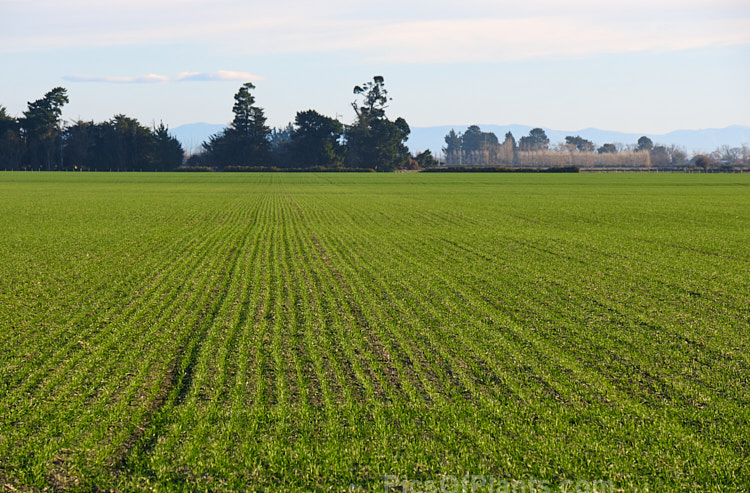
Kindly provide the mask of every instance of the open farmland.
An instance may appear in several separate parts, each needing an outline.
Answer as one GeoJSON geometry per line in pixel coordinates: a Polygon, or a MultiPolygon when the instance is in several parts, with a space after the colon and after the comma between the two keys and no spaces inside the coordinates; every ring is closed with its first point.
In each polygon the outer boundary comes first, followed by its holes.
{"type": "Polygon", "coordinates": [[[613,491],[743,491],[750,482],[750,175],[305,174],[80,174],[2,173],[0,183],[0,490],[299,491],[441,491],[504,491],[502,480],[541,481],[554,492],[559,485],[613,487],[613,491]]]}

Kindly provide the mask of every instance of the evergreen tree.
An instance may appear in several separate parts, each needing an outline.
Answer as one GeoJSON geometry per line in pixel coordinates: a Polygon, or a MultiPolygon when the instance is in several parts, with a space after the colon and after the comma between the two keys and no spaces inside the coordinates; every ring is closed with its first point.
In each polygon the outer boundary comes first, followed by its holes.
{"type": "Polygon", "coordinates": [[[442,148],[443,153],[445,157],[446,164],[451,165],[462,165],[462,134],[457,132],[453,129],[451,129],[444,139],[446,146],[442,148]]]}
{"type": "Polygon", "coordinates": [[[211,137],[208,142],[204,142],[203,146],[207,153],[206,159],[215,166],[221,168],[232,165],[241,166],[258,166],[267,165],[270,158],[269,150],[270,146],[269,140],[270,130],[266,123],[266,118],[262,108],[255,106],[255,99],[251,92],[256,87],[249,82],[242,85],[234,97],[235,102],[233,106],[234,118],[230,126],[222,132],[211,137]]]}
{"type": "Polygon", "coordinates": [[[56,169],[59,163],[61,142],[60,138],[61,130],[59,126],[63,106],[69,102],[66,88],[56,87],[47,93],[41,99],[28,103],[28,107],[20,121],[22,132],[26,145],[25,165],[32,169],[44,169],[49,170],[56,169]]]}
{"type": "Polygon", "coordinates": [[[529,136],[521,138],[519,142],[519,149],[523,151],[537,151],[548,150],[550,142],[544,130],[540,128],[535,128],[530,131],[529,136]]]}
{"type": "Polygon", "coordinates": [[[20,125],[17,119],[8,115],[5,107],[0,106],[0,169],[8,169],[12,170],[19,169],[24,152],[24,145],[20,131],[20,125]]]}
{"type": "Polygon", "coordinates": [[[337,120],[324,116],[313,110],[296,113],[294,128],[291,137],[291,147],[295,166],[304,167],[318,166],[327,167],[339,167],[343,165],[343,151],[340,141],[343,131],[343,125],[337,120]]]}
{"type": "Polygon", "coordinates": [[[153,129],[154,151],[153,159],[154,167],[157,171],[171,171],[181,166],[184,160],[184,151],[180,142],[175,138],[169,134],[168,129],[162,122],[153,129]]]}

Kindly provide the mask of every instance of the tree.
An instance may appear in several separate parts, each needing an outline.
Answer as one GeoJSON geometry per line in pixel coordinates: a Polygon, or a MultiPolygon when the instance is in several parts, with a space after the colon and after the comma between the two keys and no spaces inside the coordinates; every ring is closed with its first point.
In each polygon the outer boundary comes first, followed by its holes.
{"type": "Polygon", "coordinates": [[[255,99],[251,92],[256,87],[249,82],[242,85],[234,97],[235,102],[233,106],[234,119],[228,128],[222,132],[210,137],[208,142],[204,142],[203,146],[207,153],[207,160],[216,166],[222,168],[230,165],[249,166],[258,166],[266,164],[269,157],[269,139],[270,129],[266,125],[266,119],[262,108],[255,106],[255,99]]]}
{"type": "Polygon", "coordinates": [[[462,148],[464,152],[468,153],[485,151],[500,144],[495,134],[491,132],[482,132],[479,126],[475,125],[471,125],[463,134],[462,141],[462,148]]]}
{"type": "Polygon", "coordinates": [[[420,168],[429,168],[436,167],[439,163],[433,156],[429,149],[417,154],[414,159],[418,164],[420,168]]]}
{"type": "Polygon", "coordinates": [[[17,119],[8,115],[5,107],[0,106],[0,169],[9,169],[13,170],[21,168],[20,167],[24,151],[24,145],[20,131],[20,125],[17,119]]]}
{"type": "Polygon", "coordinates": [[[544,130],[540,128],[535,128],[530,131],[529,136],[520,138],[519,147],[521,151],[535,151],[548,150],[549,146],[549,140],[544,130]]]}
{"type": "Polygon", "coordinates": [[[519,161],[518,152],[518,146],[514,137],[510,131],[505,134],[505,138],[503,143],[501,144],[503,157],[502,161],[506,163],[510,163],[514,165],[517,165],[519,161]]]}
{"type": "Polygon", "coordinates": [[[154,171],[153,151],[155,147],[153,137],[150,130],[142,125],[135,119],[119,113],[111,119],[104,131],[106,145],[110,146],[113,159],[112,168],[125,171],[154,171]]]}
{"type": "Polygon", "coordinates": [[[272,128],[268,136],[269,146],[272,162],[275,166],[282,167],[295,167],[296,165],[292,156],[291,145],[291,141],[294,127],[291,122],[282,128],[272,128]]]}
{"type": "Polygon", "coordinates": [[[732,147],[728,145],[724,145],[716,149],[715,153],[719,161],[726,164],[730,166],[735,166],[739,164],[743,159],[743,149],[739,147],[732,147]]]}
{"type": "Polygon", "coordinates": [[[580,152],[593,152],[595,148],[594,143],[590,141],[579,136],[565,136],[566,146],[572,149],[576,150],[580,152]]]}
{"type": "Polygon", "coordinates": [[[87,122],[79,120],[66,127],[63,137],[64,147],[64,161],[66,169],[71,170],[90,170],[97,169],[97,163],[93,155],[93,151],[98,131],[97,125],[93,121],[87,122]]]}
{"type": "MultiPolygon", "coordinates": [[[[371,120],[367,134],[364,140],[366,152],[367,158],[359,161],[362,168],[371,168],[377,171],[392,171],[400,168],[408,162],[410,154],[404,143],[408,138],[410,129],[406,121],[400,117],[393,121],[383,118],[371,120]]],[[[360,148],[360,152],[364,149],[360,148]]]]}
{"type": "Polygon", "coordinates": [[[672,166],[684,166],[687,161],[687,153],[683,149],[676,145],[673,144],[666,147],[666,150],[670,157],[672,166]]]}
{"type": "Polygon", "coordinates": [[[153,130],[153,136],[154,144],[152,161],[153,161],[155,170],[160,171],[171,171],[179,167],[183,164],[185,158],[183,149],[181,144],[176,138],[169,134],[168,129],[162,122],[159,126],[155,126],[153,130]]]}
{"type": "Polygon", "coordinates": [[[305,167],[311,166],[332,167],[339,167],[343,165],[343,152],[340,142],[343,132],[343,125],[337,120],[324,116],[313,110],[296,113],[294,126],[291,136],[291,143],[292,155],[296,166],[305,167]]]}
{"type": "Polygon", "coordinates": [[[452,165],[475,164],[489,164],[498,160],[501,149],[497,136],[491,132],[483,132],[478,125],[471,125],[463,134],[457,133],[452,129],[445,137],[446,146],[442,149],[446,159],[446,163],[452,165]]]}
{"type": "Polygon", "coordinates": [[[63,106],[69,102],[66,88],[56,87],[44,95],[41,99],[28,103],[28,109],[24,112],[20,122],[23,137],[26,143],[27,156],[25,160],[27,165],[33,169],[45,168],[50,171],[60,154],[56,152],[59,148],[59,139],[61,131],[59,125],[63,106]]]}
{"type": "Polygon", "coordinates": [[[597,153],[602,154],[610,153],[611,154],[615,154],[618,152],[617,148],[614,144],[610,143],[606,143],[597,149],[597,153]]]}
{"type": "Polygon", "coordinates": [[[368,82],[360,86],[355,86],[353,92],[359,98],[352,103],[356,116],[356,121],[345,129],[346,155],[346,166],[354,168],[367,168],[379,171],[392,171],[406,165],[410,157],[408,149],[404,144],[411,130],[406,122],[402,117],[392,121],[385,117],[385,109],[389,100],[382,76],[375,76],[372,82],[368,82]]]}
{"type": "Polygon", "coordinates": [[[169,134],[167,126],[162,123],[152,129],[143,126],[136,119],[120,114],[107,121],[99,123],[78,121],[66,127],[63,137],[63,146],[65,169],[69,170],[132,171],[171,171],[182,165],[184,158],[184,153],[180,142],[169,134]]]}
{"type": "Polygon", "coordinates": [[[447,164],[452,165],[456,164],[461,165],[462,163],[462,133],[456,133],[454,129],[451,129],[449,133],[444,138],[446,145],[442,150],[447,164]]]}
{"type": "Polygon", "coordinates": [[[378,75],[373,77],[373,81],[364,83],[362,86],[356,85],[353,91],[355,95],[363,97],[361,103],[357,100],[351,103],[358,117],[375,118],[381,118],[385,116],[385,109],[389,100],[387,90],[385,89],[384,78],[378,75]]]}
{"type": "Polygon", "coordinates": [[[693,157],[690,163],[705,170],[718,167],[721,164],[710,156],[704,154],[700,154],[693,157]]]}
{"type": "Polygon", "coordinates": [[[672,160],[670,156],[666,147],[660,145],[654,147],[650,152],[650,161],[653,166],[659,167],[663,167],[668,166],[672,164],[672,160]]]}
{"type": "Polygon", "coordinates": [[[637,144],[637,151],[650,151],[653,149],[654,145],[651,139],[646,136],[643,136],[638,139],[637,144]]]}

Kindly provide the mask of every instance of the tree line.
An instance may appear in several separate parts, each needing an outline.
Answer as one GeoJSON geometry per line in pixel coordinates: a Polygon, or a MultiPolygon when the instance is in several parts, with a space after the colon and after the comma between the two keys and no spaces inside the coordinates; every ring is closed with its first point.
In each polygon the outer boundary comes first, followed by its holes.
{"type": "MultiPolygon", "coordinates": [[[[0,105],[0,169],[27,170],[163,171],[182,170],[214,170],[233,171],[269,169],[393,171],[399,169],[422,169],[441,165],[428,150],[412,156],[405,144],[411,131],[404,118],[389,119],[385,114],[390,99],[382,76],[375,76],[372,80],[354,87],[355,100],[351,103],[355,116],[353,122],[347,125],[311,109],[297,112],[294,122],[281,129],[269,127],[262,107],[256,104],[253,83],[244,83],[234,96],[233,119],[229,126],[203,143],[201,151],[187,158],[179,141],[171,136],[163,122],[150,128],[121,113],[104,122],[86,121],[62,122],[62,106],[69,102],[66,88],[56,87],[37,100],[29,103],[21,118],[13,117],[0,105]]],[[[444,159],[447,166],[474,166],[622,168],[679,167],[687,164],[705,169],[748,165],[750,156],[747,146],[739,148],[724,147],[710,154],[694,156],[688,163],[686,153],[676,146],[656,145],[645,135],[632,145],[607,143],[597,148],[594,143],[579,136],[566,136],[564,142],[552,146],[543,129],[535,128],[517,141],[510,131],[501,143],[493,132],[484,132],[475,124],[462,133],[452,130],[445,136],[444,159]]]]}
{"type": "Polygon", "coordinates": [[[203,143],[201,152],[187,158],[179,141],[171,136],[163,123],[149,128],[142,125],[136,119],[120,114],[105,122],[79,121],[65,124],[61,119],[62,107],[69,101],[65,87],[54,88],[37,101],[28,103],[28,108],[20,118],[11,117],[0,105],[0,169],[23,170],[101,170],[124,171],[169,171],[181,169],[244,170],[273,167],[295,169],[345,169],[384,171],[432,166],[437,163],[428,150],[412,157],[405,143],[411,130],[403,118],[389,119],[385,114],[390,100],[383,76],[375,76],[372,80],[354,87],[355,101],[351,102],[355,113],[354,123],[348,125],[312,110],[298,111],[293,123],[282,129],[269,128],[263,108],[256,104],[253,83],[244,83],[234,96],[233,119],[229,126],[203,143]]]}
{"type": "Polygon", "coordinates": [[[256,86],[246,82],[234,96],[233,120],[227,128],[203,143],[201,152],[190,157],[186,166],[193,168],[209,167],[220,170],[242,170],[271,165],[289,169],[327,169],[389,171],[434,165],[436,161],[428,150],[413,158],[405,144],[410,133],[409,125],[403,118],[389,119],[385,113],[390,100],[383,76],[374,76],[372,80],[354,87],[355,100],[351,103],[356,117],[350,126],[311,109],[297,112],[293,123],[282,129],[273,129],[267,126],[263,109],[256,105],[252,91],[256,86]]]}
{"type": "Polygon", "coordinates": [[[689,162],[687,153],[677,146],[656,145],[646,136],[640,137],[635,144],[606,143],[597,148],[593,142],[578,136],[566,136],[564,141],[553,146],[542,128],[531,129],[529,135],[522,137],[517,141],[509,131],[501,143],[493,132],[483,132],[478,125],[471,125],[463,134],[452,130],[444,137],[445,145],[442,149],[448,166],[509,166],[524,167],[533,166],[562,167],[575,166],[584,168],[599,167],[663,168],[689,166],[704,168],[715,168],[745,166],[750,162],[750,150],[745,146],[737,148],[724,146],[709,154],[696,154],[689,162]]]}
{"type": "Polygon", "coordinates": [[[29,103],[21,118],[10,117],[4,107],[0,107],[0,169],[56,171],[60,170],[133,171],[169,171],[183,165],[184,153],[181,144],[169,134],[167,127],[163,123],[150,129],[142,125],[135,119],[120,114],[105,122],[81,121],[65,124],[61,121],[62,108],[69,100],[66,89],[57,86],[40,99],[29,103]]]}

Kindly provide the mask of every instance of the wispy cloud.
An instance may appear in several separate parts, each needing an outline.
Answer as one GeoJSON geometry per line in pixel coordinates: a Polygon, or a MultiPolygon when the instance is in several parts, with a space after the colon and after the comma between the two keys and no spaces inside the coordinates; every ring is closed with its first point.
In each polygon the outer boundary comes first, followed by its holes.
{"type": "Polygon", "coordinates": [[[199,82],[222,81],[240,81],[244,82],[259,81],[265,79],[261,76],[256,75],[246,72],[220,70],[212,73],[190,72],[183,72],[177,76],[175,80],[180,81],[194,81],[199,82]]]}
{"type": "Polygon", "coordinates": [[[89,82],[106,83],[129,84],[140,84],[165,83],[169,81],[168,77],[156,74],[147,74],[147,75],[131,77],[123,76],[101,76],[79,75],[69,75],[63,76],[64,80],[72,82],[89,82]]]}
{"type": "MultiPolygon", "coordinates": [[[[440,63],[463,61],[489,62],[540,57],[578,57],[637,51],[674,51],[699,47],[750,44],[750,8],[745,0],[573,0],[564,3],[557,0],[465,0],[459,4],[452,0],[383,0],[376,14],[368,6],[341,0],[326,0],[322,4],[299,0],[281,0],[263,3],[240,0],[138,0],[98,2],[91,0],[72,0],[62,3],[51,0],[12,3],[0,22],[0,51],[31,51],[58,48],[192,43],[223,53],[260,54],[293,53],[348,53],[373,62],[440,63]]],[[[185,81],[237,80],[228,73],[182,73],[185,81]]]]}
{"type": "Polygon", "coordinates": [[[666,52],[713,46],[729,46],[750,43],[750,21],[741,19],[729,20],[699,20],[669,23],[647,20],[639,22],[609,22],[605,25],[597,25],[576,17],[543,18],[515,19],[480,19],[407,22],[382,26],[363,33],[357,41],[363,51],[369,46],[377,46],[378,50],[368,50],[367,59],[378,62],[415,63],[498,62],[537,58],[576,58],[610,54],[641,52],[666,52]]]}
{"type": "Polygon", "coordinates": [[[63,80],[71,82],[96,83],[134,84],[166,83],[175,81],[179,82],[190,81],[204,82],[239,81],[243,82],[258,81],[265,80],[262,76],[255,75],[247,72],[220,70],[218,71],[209,73],[193,72],[183,72],[173,78],[167,76],[155,74],[150,74],[139,76],[118,76],[100,75],[96,76],[88,75],[69,75],[63,76],[63,80]]]}

